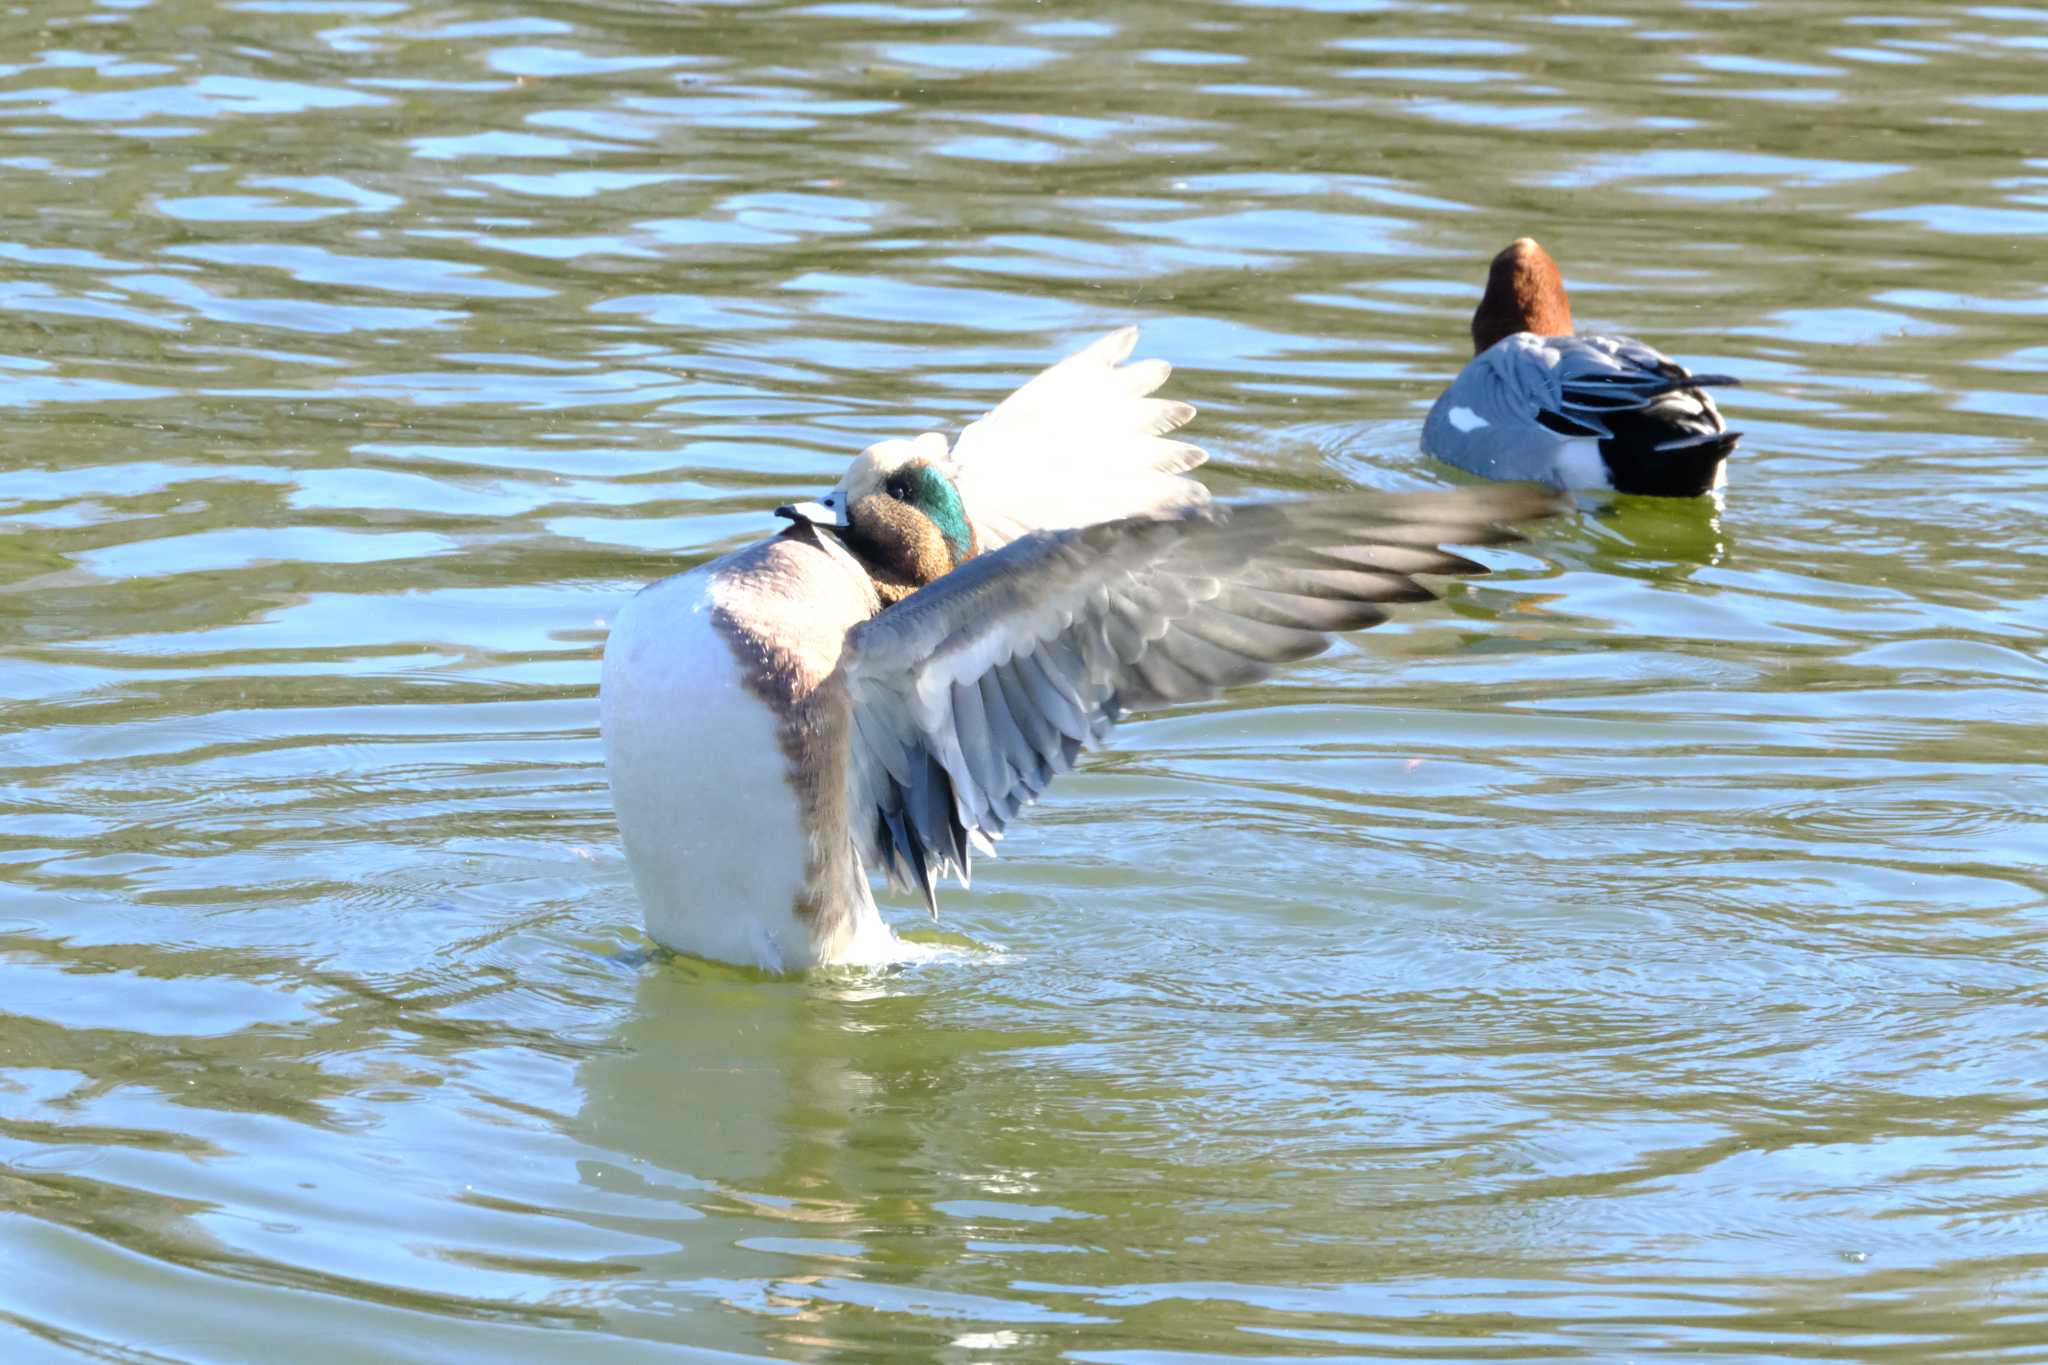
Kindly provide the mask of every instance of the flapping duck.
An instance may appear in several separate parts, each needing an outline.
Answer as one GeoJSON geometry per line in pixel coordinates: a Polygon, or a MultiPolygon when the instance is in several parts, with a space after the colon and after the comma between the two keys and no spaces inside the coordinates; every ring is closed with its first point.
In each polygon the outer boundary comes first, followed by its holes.
{"type": "Polygon", "coordinates": [[[1413,575],[1480,572],[1480,566],[1439,546],[1512,540],[1502,523],[1553,511],[1554,493],[1524,484],[1425,495],[1336,494],[1302,501],[1220,505],[1187,473],[1206,457],[1173,435],[1194,409],[1154,395],[1169,373],[1159,359],[1124,365],[1137,333],[1126,327],[1052,367],[948,441],[936,433],[872,444],[822,498],[777,509],[791,524],[778,535],[647,587],[621,608],[604,653],[600,705],[607,769],[625,851],[653,939],[684,953],[779,971],[895,957],[897,946],[870,893],[874,872],[936,909],[940,877],[967,879],[974,850],[989,852],[1010,821],[1130,712],[1212,695],[1326,648],[1331,635],[1384,621],[1384,604],[1430,597],[1413,575]]]}

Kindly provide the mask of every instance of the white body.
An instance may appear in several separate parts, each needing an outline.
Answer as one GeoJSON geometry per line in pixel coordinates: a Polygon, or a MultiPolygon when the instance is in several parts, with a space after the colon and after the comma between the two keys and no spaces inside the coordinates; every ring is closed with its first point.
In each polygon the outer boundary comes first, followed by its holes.
{"type": "Polygon", "coordinates": [[[651,938],[677,952],[780,971],[893,956],[894,939],[869,900],[837,942],[814,944],[812,931],[794,912],[803,888],[807,844],[797,794],[789,783],[777,716],[747,686],[733,650],[711,619],[715,586],[709,571],[701,569],[655,583],[628,601],[618,615],[606,646],[601,683],[601,720],[606,762],[621,835],[651,938]]]}

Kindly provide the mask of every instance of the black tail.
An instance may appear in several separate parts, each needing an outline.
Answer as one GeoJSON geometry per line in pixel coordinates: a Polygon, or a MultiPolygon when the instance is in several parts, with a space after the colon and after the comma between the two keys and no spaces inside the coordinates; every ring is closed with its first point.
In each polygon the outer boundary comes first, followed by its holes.
{"type": "Polygon", "coordinates": [[[1600,442],[1602,457],[1616,491],[1651,496],[1686,497],[1701,495],[1714,487],[1721,465],[1736,446],[1741,433],[1730,431],[1702,436],[1695,442],[1660,449],[1639,440],[1626,440],[1620,435],[1600,442]]]}

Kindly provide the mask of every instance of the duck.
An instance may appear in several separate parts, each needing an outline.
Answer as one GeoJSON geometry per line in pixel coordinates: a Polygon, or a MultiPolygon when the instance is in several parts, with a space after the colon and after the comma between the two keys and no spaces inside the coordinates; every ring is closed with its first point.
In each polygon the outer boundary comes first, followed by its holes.
{"type": "Polygon", "coordinates": [[[1728,374],[1697,375],[1650,346],[1626,337],[1576,332],[1560,270],[1540,243],[1523,236],[1496,254],[1471,325],[1474,357],[1430,408],[1420,440],[1424,453],[1472,473],[1499,479],[1538,480],[1567,491],[1595,490],[1668,497],[1694,497],[1724,486],[1727,459],[1738,442],[1706,389],[1740,383],[1728,374]]]}
{"type": "Polygon", "coordinates": [[[902,960],[906,953],[876,905],[870,873],[917,899],[936,918],[942,877],[968,885],[974,853],[991,855],[1010,822],[1130,713],[1216,695],[1325,649],[1334,635],[1387,620],[1387,605],[1435,596],[1416,575],[1484,573],[1483,565],[1442,545],[1493,545],[1520,538],[1508,524],[1552,512],[1557,494],[1535,485],[1504,484],[1409,495],[1334,493],[1293,501],[1219,503],[1191,473],[1207,455],[1173,434],[1195,414],[1189,403],[1156,396],[1171,369],[1159,358],[1128,363],[1138,330],[1124,327],[1051,366],[949,440],[937,431],[869,444],[822,497],[776,507],[780,532],[644,587],[619,607],[603,651],[598,705],[605,766],[623,849],[651,940],[673,952],[778,973],[902,960]]]}

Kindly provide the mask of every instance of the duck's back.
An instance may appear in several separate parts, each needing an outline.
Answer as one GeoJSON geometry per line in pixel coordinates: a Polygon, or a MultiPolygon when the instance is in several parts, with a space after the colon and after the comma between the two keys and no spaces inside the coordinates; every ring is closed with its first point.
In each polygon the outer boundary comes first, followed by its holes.
{"type": "Polygon", "coordinates": [[[1424,453],[1487,478],[1542,481],[1564,489],[1600,488],[1667,496],[1693,496],[1715,487],[1739,435],[1728,431],[1705,386],[1736,382],[1726,375],[1695,375],[1651,347],[1628,338],[1593,335],[1549,336],[1525,332],[1507,336],[1474,358],[1433,405],[1423,426],[1424,453]]]}
{"type": "Polygon", "coordinates": [[[769,540],[646,588],[621,609],[607,642],[601,684],[601,715],[606,761],[621,834],[652,938],[677,951],[784,971],[847,956],[847,945],[876,922],[871,896],[844,839],[813,841],[809,829],[844,827],[828,819],[843,798],[844,705],[831,706],[830,681],[848,630],[879,607],[873,588],[856,566],[806,533],[769,540]]]}

